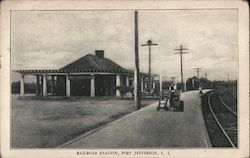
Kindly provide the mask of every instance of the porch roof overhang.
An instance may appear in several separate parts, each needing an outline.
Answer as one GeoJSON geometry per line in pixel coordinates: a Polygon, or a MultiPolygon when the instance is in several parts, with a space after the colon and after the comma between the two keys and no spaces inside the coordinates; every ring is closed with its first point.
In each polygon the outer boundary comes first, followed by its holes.
{"type": "Polygon", "coordinates": [[[13,72],[22,73],[61,73],[59,72],[64,73],[62,71],[58,70],[13,70],[13,72]]]}
{"type": "Polygon", "coordinates": [[[131,72],[129,71],[124,71],[116,70],[118,71],[98,70],[95,71],[91,70],[83,70],[85,71],[81,70],[13,70],[13,72],[15,72],[23,74],[131,74],[131,72]]]}
{"type": "MultiPolygon", "coordinates": [[[[120,74],[127,75],[133,77],[134,75],[134,71],[130,70],[122,71],[90,71],[92,70],[87,71],[77,70],[79,71],[73,70],[64,71],[66,70],[57,70],[53,69],[47,70],[33,70],[29,69],[31,70],[13,70],[13,72],[14,72],[26,75],[41,75],[45,74],[50,75],[67,75],[65,74],[74,75],[85,75],[94,74],[107,75],[111,75],[120,74]]],[[[149,76],[148,75],[147,73],[142,73],[141,71],[140,76],[140,78],[144,78],[144,79],[149,76]]]]}

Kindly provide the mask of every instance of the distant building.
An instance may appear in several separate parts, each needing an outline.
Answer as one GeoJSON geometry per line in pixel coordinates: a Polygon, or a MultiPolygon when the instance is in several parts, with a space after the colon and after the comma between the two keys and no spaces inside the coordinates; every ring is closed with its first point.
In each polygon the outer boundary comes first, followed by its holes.
{"type": "MultiPolygon", "coordinates": [[[[37,80],[36,85],[37,83],[36,95],[40,95],[45,97],[49,95],[54,96],[64,96],[68,97],[75,96],[89,96],[93,97],[98,96],[121,96],[120,91],[116,89],[121,86],[128,87],[133,87],[134,73],[133,71],[124,68],[113,61],[109,59],[104,57],[104,50],[96,50],[94,55],[88,54],[81,58],[67,65],[60,69],[56,70],[17,70],[13,71],[21,74],[20,87],[20,93],[23,97],[24,93],[24,75],[35,75],[37,80]]],[[[147,74],[142,73],[140,74],[141,86],[142,92],[146,86],[146,80],[147,74]]]]}

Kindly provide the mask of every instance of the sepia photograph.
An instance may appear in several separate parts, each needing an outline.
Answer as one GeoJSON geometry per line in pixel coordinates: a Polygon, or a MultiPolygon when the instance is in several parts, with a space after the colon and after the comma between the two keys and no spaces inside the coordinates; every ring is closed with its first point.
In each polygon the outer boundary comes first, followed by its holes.
{"type": "Polygon", "coordinates": [[[3,85],[3,73],[10,79],[6,83],[9,90],[4,93],[7,98],[2,96],[4,88],[1,87],[1,103],[8,100],[9,118],[4,115],[9,121],[8,150],[13,151],[59,150],[66,153],[74,151],[73,157],[142,157],[173,157],[172,150],[200,150],[205,152],[222,150],[230,156],[230,152],[238,154],[245,157],[249,150],[241,151],[249,146],[249,122],[249,102],[242,100],[243,96],[247,96],[242,85],[248,82],[246,75],[249,70],[248,63],[248,42],[242,40],[242,21],[248,18],[248,13],[245,8],[249,5],[245,2],[237,1],[240,5],[233,7],[227,5],[216,7],[186,7],[180,4],[173,7],[149,7],[151,3],[145,7],[138,5],[134,7],[116,7],[122,4],[116,1],[112,8],[99,2],[93,7],[76,7],[72,9],[60,7],[34,7],[36,2],[30,7],[22,7],[25,3],[21,4],[16,8],[8,10],[9,20],[8,36],[9,46],[8,55],[1,55],[1,68],[1,85],[3,85]],[[241,19],[241,6],[245,14],[241,19]]]}

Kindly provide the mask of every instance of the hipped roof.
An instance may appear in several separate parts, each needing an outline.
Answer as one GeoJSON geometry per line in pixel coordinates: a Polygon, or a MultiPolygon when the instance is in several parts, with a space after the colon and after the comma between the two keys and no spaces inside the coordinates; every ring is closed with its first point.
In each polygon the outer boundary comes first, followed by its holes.
{"type": "Polygon", "coordinates": [[[103,58],[93,55],[89,54],[67,65],[59,70],[59,71],[68,72],[113,72],[129,73],[130,71],[117,64],[111,60],[107,58],[103,58]]]}
{"type": "MultiPolygon", "coordinates": [[[[76,72],[74,73],[81,72],[97,72],[116,73],[126,73],[133,74],[134,72],[133,70],[129,70],[124,68],[113,61],[107,58],[102,58],[95,55],[87,54],[79,59],[65,66],[58,70],[17,70],[14,72],[27,73],[39,73],[37,72],[44,73],[61,73],[76,72]]],[[[143,76],[145,77],[149,74],[143,73],[139,73],[143,76]]]]}

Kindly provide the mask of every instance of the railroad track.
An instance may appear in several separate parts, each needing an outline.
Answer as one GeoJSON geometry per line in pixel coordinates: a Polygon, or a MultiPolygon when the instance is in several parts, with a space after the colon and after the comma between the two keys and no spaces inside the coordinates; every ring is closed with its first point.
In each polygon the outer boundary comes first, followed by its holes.
{"type": "Polygon", "coordinates": [[[218,92],[212,92],[208,94],[206,95],[208,95],[203,102],[203,107],[202,108],[205,121],[207,128],[208,133],[210,137],[211,142],[214,147],[232,147],[236,148],[238,146],[237,141],[237,115],[221,98],[218,92]],[[205,102],[208,104],[204,104],[205,102]]]}

